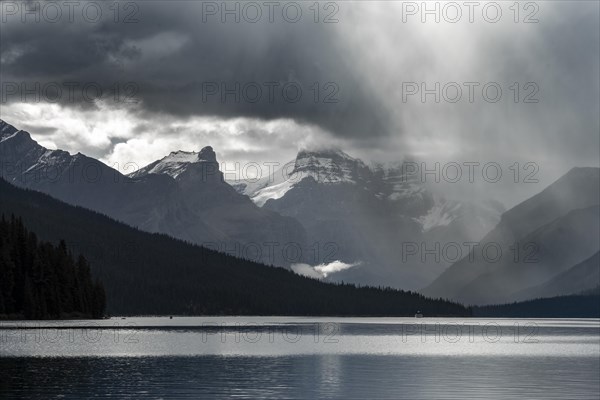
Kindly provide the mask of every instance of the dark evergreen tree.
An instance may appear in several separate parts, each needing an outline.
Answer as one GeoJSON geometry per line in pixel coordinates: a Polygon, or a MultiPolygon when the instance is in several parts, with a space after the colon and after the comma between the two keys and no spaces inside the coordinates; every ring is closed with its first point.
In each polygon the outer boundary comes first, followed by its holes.
{"type": "Polygon", "coordinates": [[[1,235],[11,237],[9,249],[0,249],[1,275],[12,276],[9,283],[0,282],[3,292],[14,285],[10,295],[4,295],[5,307],[12,301],[9,312],[23,312],[24,276],[30,276],[35,301],[44,305],[46,314],[53,317],[67,313],[83,313],[101,317],[105,300],[109,313],[124,315],[334,315],[413,316],[419,310],[426,316],[470,316],[471,310],[461,305],[440,299],[429,299],[417,293],[387,288],[359,287],[352,284],[331,284],[297,275],[289,270],[267,266],[174,239],[165,235],[142,232],[98,213],[63,203],[41,193],[18,188],[0,179],[0,214],[19,216],[38,237],[57,246],[46,245],[36,254],[28,254],[32,245],[19,219],[0,228],[1,235]],[[85,254],[85,259],[74,259],[69,252],[85,254]],[[91,282],[91,273],[103,282],[104,286],[91,282]]]}
{"type": "Polygon", "coordinates": [[[12,318],[43,319],[69,317],[89,317],[98,318],[104,316],[105,306],[104,289],[99,281],[93,282],[88,261],[81,255],[75,263],[63,240],[57,247],[45,242],[38,242],[37,236],[26,229],[21,219],[11,216],[9,221],[3,214],[0,223],[0,314],[12,318]]]}

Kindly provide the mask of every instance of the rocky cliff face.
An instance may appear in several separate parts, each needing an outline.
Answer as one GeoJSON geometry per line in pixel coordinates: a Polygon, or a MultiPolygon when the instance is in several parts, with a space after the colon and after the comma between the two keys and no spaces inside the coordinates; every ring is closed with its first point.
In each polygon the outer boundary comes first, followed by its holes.
{"type": "Polygon", "coordinates": [[[162,233],[211,248],[270,264],[284,266],[303,260],[285,256],[283,248],[287,245],[305,249],[305,235],[302,225],[290,218],[281,216],[271,211],[261,209],[245,196],[238,193],[224,181],[214,152],[211,147],[205,147],[198,153],[176,152],[130,175],[126,176],[95,159],[80,154],[72,155],[62,150],[48,150],[33,140],[27,132],[21,131],[0,120],[0,159],[2,163],[1,175],[11,183],[43,192],[71,204],[94,210],[146,231],[162,233]]]}
{"type": "Polygon", "coordinates": [[[450,263],[442,259],[437,260],[432,257],[422,260],[419,256],[405,259],[406,245],[426,243],[429,249],[437,243],[477,240],[495,226],[503,209],[501,205],[489,202],[479,205],[448,199],[432,192],[402,164],[368,166],[362,161],[335,148],[321,151],[302,151],[286,167],[255,183],[237,187],[264,208],[298,219],[307,231],[308,244],[328,245],[328,250],[319,253],[315,263],[327,263],[338,259],[347,263],[359,263],[357,267],[333,275],[328,279],[417,289],[422,287],[440,274],[450,263]]]}

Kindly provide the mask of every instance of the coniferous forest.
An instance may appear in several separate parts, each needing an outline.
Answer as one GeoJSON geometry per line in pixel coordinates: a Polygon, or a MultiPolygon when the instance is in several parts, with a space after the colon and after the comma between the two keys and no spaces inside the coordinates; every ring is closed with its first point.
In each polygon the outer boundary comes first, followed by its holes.
{"type": "Polygon", "coordinates": [[[386,288],[358,287],[352,284],[331,284],[299,276],[288,270],[270,267],[187,243],[163,235],[145,233],[92,211],[68,205],[43,194],[18,188],[0,179],[0,279],[0,318],[43,319],[73,317],[101,317],[105,313],[123,315],[322,315],[412,316],[418,310],[429,316],[528,317],[598,316],[597,307],[582,307],[594,293],[513,304],[472,308],[441,299],[431,299],[417,293],[386,288]],[[106,288],[96,280],[92,280],[92,273],[103,282],[106,288]],[[76,258],[72,255],[83,253],[76,258]]]}
{"type": "Polygon", "coordinates": [[[26,229],[21,219],[14,216],[8,218],[3,214],[0,220],[0,317],[36,319],[83,318],[98,318],[103,316],[105,308],[105,295],[103,285],[97,280],[93,282],[89,262],[81,254],[76,260],[67,248],[66,244],[63,240],[56,246],[48,242],[39,241],[36,235],[26,229]]]}
{"type": "MultiPolygon", "coordinates": [[[[439,299],[431,299],[416,293],[384,288],[360,287],[350,284],[332,284],[300,276],[286,269],[267,266],[207,249],[162,235],[143,232],[95,212],[66,204],[41,193],[18,188],[0,179],[0,213],[21,217],[26,227],[36,233],[40,238],[57,244],[63,239],[68,249],[77,254],[82,253],[90,262],[93,274],[101,279],[106,288],[107,312],[114,315],[332,315],[412,316],[419,310],[427,316],[469,316],[471,310],[459,304],[439,299]]],[[[73,311],[73,295],[63,286],[64,300],[64,312],[73,311]]],[[[56,252],[66,258],[64,244],[56,252]]],[[[63,276],[57,282],[72,282],[72,278],[63,276]]],[[[29,285],[35,287],[36,279],[30,279],[29,285]]]]}

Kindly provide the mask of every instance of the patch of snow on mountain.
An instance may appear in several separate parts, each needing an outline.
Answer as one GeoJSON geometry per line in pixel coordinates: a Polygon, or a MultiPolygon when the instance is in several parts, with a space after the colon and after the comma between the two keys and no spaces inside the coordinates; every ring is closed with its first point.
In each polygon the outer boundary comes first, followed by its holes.
{"type": "Polygon", "coordinates": [[[449,201],[443,202],[436,199],[435,204],[428,212],[427,214],[420,217],[417,220],[422,226],[423,231],[426,232],[436,227],[443,226],[447,226],[459,216],[459,212],[461,208],[461,203],[449,201]]]}
{"type": "Polygon", "coordinates": [[[310,176],[318,182],[323,183],[356,183],[358,169],[367,167],[361,161],[353,158],[338,150],[315,153],[305,152],[300,152],[295,164],[294,173],[300,176],[294,179],[298,181],[310,176]]]}
{"type": "Polygon", "coordinates": [[[211,146],[206,146],[199,152],[193,152],[181,151],[172,152],[167,156],[160,160],[156,161],[137,171],[129,174],[130,177],[137,178],[149,174],[163,174],[168,175],[175,179],[182,173],[192,164],[208,162],[206,163],[216,163],[216,155],[211,146]]]}
{"type": "MultiPolygon", "coordinates": [[[[43,167],[47,167],[62,166],[69,162],[69,153],[64,151],[58,150],[46,150],[39,156],[36,163],[32,164],[25,172],[26,173],[43,167]]],[[[57,170],[53,172],[59,172],[58,168],[57,170]]]]}
{"type": "Polygon", "coordinates": [[[1,138],[0,141],[0,143],[11,139],[17,136],[22,131],[18,131],[1,138]]]}
{"type": "Polygon", "coordinates": [[[165,174],[175,178],[184,171],[189,164],[201,162],[198,157],[198,152],[192,152],[179,151],[171,153],[153,165],[151,164],[149,169],[144,171],[145,174],[165,174]]]}
{"type": "Polygon", "coordinates": [[[278,184],[266,187],[257,191],[251,198],[257,206],[263,206],[266,201],[270,199],[278,199],[282,197],[294,186],[295,182],[288,179],[278,184]]]}
{"type": "Polygon", "coordinates": [[[262,206],[270,199],[278,199],[282,197],[299,182],[309,177],[322,184],[356,184],[359,180],[363,181],[368,179],[369,170],[361,160],[353,158],[339,150],[324,150],[317,152],[300,151],[294,162],[288,163],[283,167],[275,171],[270,175],[253,182],[227,182],[250,197],[257,205],[262,206]]]}
{"type": "Polygon", "coordinates": [[[240,193],[248,196],[253,199],[264,189],[269,190],[269,187],[276,186],[290,180],[290,177],[287,175],[286,170],[291,170],[291,166],[293,165],[293,160],[292,162],[285,164],[285,166],[265,176],[260,177],[257,179],[241,179],[236,176],[231,176],[227,174],[224,175],[226,182],[233,187],[240,193]]]}

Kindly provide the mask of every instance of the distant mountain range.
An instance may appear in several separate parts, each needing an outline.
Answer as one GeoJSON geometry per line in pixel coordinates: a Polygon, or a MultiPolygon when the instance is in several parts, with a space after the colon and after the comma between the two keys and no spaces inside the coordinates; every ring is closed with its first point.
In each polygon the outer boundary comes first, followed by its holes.
{"type": "MultiPolygon", "coordinates": [[[[470,310],[458,304],[440,300],[428,299],[417,293],[394,290],[331,284],[297,275],[286,269],[269,267],[174,239],[166,235],[143,232],[90,210],[72,206],[39,192],[19,188],[0,179],[0,215],[21,217],[24,225],[39,238],[56,244],[63,239],[69,251],[75,254],[85,254],[94,275],[102,280],[106,289],[108,313],[120,315],[340,315],[411,316],[419,310],[428,315],[451,316],[469,316],[470,310]]],[[[45,281],[37,279],[32,284],[35,289],[44,287],[45,281]]]]}
{"type": "Polygon", "coordinates": [[[497,260],[495,256],[486,257],[481,247],[451,266],[422,292],[428,295],[452,299],[469,304],[497,304],[532,298],[576,293],[599,285],[600,218],[599,206],[600,186],[600,168],[574,168],[540,193],[525,201],[503,214],[500,223],[481,240],[481,244],[492,243],[503,250],[504,256],[497,260]]]}
{"type": "Polygon", "coordinates": [[[435,242],[452,241],[462,242],[476,240],[489,231],[499,220],[503,207],[497,202],[487,201],[480,205],[448,199],[432,191],[402,164],[367,166],[362,160],[354,158],[338,149],[308,152],[302,150],[294,161],[287,163],[286,167],[250,185],[236,185],[237,189],[250,197],[263,208],[297,219],[306,230],[310,242],[337,244],[336,257],[348,263],[360,263],[359,267],[348,269],[335,275],[332,279],[373,284],[386,283],[396,287],[417,288],[431,281],[447,267],[447,262],[430,257],[424,261],[419,257],[403,260],[404,244],[428,243],[430,249],[435,242]]]}
{"type": "Polygon", "coordinates": [[[596,289],[580,293],[562,296],[557,296],[546,298],[538,298],[521,302],[501,305],[491,305],[476,307],[472,307],[474,317],[487,318],[600,318],[600,291],[597,286],[596,289]]]}
{"type": "Polygon", "coordinates": [[[323,271],[320,277],[325,280],[423,290],[427,296],[447,298],[468,304],[498,304],[539,297],[574,294],[598,284],[599,220],[599,168],[575,168],[540,193],[505,212],[501,204],[491,200],[458,200],[424,183],[407,168],[407,162],[368,165],[338,149],[299,152],[296,158],[281,169],[256,181],[225,181],[215,151],[209,145],[196,152],[175,151],[127,176],[92,158],[59,150],[48,150],[33,140],[30,135],[0,120],[0,175],[12,184],[46,193],[69,204],[85,207],[147,232],[164,234],[238,257],[269,265],[282,266],[310,276],[323,271]],[[432,249],[436,244],[476,242],[479,246],[451,265],[450,261],[420,254],[407,258],[406,244],[432,249]],[[481,252],[487,243],[503,251],[500,259],[491,259],[481,252]]]}
{"type": "Polygon", "coordinates": [[[516,300],[522,300],[534,298],[546,298],[564,295],[568,295],[593,290],[600,284],[600,253],[596,252],[593,256],[558,274],[541,284],[536,286],[525,289],[515,294],[513,298],[516,300]]]}
{"type": "Polygon", "coordinates": [[[489,201],[484,206],[449,200],[431,192],[414,177],[404,173],[403,165],[369,166],[339,150],[300,151],[287,176],[280,171],[255,183],[234,182],[232,186],[224,181],[214,150],[209,145],[198,152],[174,152],[127,176],[92,158],[59,150],[49,150],[35,142],[27,132],[19,130],[0,120],[0,158],[2,162],[1,176],[13,184],[41,191],[70,204],[86,207],[148,232],[162,233],[197,244],[267,264],[287,267],[297,262],[313,266],[337,261],[357,266],[329,276],[329,280],[410,288],[422,287],[441,273],[449,263],[443,261],[422,263],[418,258],[402,263],[402,242],[418,243],[450,238],[457,240],[475,240],[489,230],[498,222],[503,206],[489,201]]]}
{"type": "Polygon", "coordinates": [[[173,237],[268,264],[289,265],[280,249],[287,243],[294,243],[301,248],[305,247],[306,235],[302,226],[295,220],[256,206],[250,199],[238,193],[223,180],[213,148],[207,147],[197,154],[176,152],[139,171],[132,176],[127,176],[95,159],[80,154],[72,155],[62,150],[48,150],[33,140],[27,132],[20,131],[0,120],[0,159],[2,163],[1,176],[8,181],[19,186],[40,191],[71,204],[94,210],[148,232],[164,233],[173,237]],[[179,171],[168,168],[178,160],[185,162],[179,171]],[[268,252],[269,248],[278,250],[268,252]]]}

